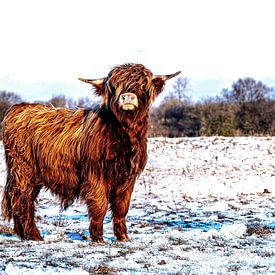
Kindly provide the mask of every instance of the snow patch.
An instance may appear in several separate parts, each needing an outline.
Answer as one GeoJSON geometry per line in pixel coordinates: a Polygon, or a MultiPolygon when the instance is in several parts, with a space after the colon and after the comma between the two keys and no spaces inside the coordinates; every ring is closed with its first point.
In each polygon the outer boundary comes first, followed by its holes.
{"type": "MultiPolygon", "coordinates": [[[[196,138],[179,138],[175,139],[161,138],[148,139],[148,164],[136,184],[127,218],[128,232],[131,238],[131,242],[117,243],[113,235],[111,213],[107,213],[104,222],[104,244],[92,243],[89,238],[89,222],[86,206],[76,202],[66,211],[61,211],[58,201],[50,192],[42,191],[38,199],[37,215],[38,219],[37,224],[44,238],[44,242],[33,242],[21,241],[15,236],[11,236],[5,229],[13,227],[0,217],[0,274],[92,274],[96,273],[107,274],[262,274],[275,274],[275,186],[274,182],[275,172],[275,137],[238,137],[234,138],[216,137],[200,137],[196,138]],[[256,223],[269,229],[250,235],[246,231],[256,223]]],[[[0,144],[0,193],[3,189],[5,178],[5,164],[2,144],[0,144]]]]}

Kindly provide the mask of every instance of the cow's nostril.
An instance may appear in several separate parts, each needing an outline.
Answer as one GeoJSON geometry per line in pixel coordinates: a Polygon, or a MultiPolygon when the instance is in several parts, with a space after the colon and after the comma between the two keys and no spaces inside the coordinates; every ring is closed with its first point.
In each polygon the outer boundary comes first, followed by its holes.
{"type": "Polygon", "coordinates": [[[133,93],[123,93],[125,94],[121,94],[119,98],[120,104],[131,104],[135,106],[138,106],[138,101],[137,96],[133,93]]]}

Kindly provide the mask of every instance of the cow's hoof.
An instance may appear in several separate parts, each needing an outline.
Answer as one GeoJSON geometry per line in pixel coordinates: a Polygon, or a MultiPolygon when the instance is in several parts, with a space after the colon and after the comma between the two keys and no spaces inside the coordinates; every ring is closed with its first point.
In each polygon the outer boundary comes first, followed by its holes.
{"type": "Polygon", "coordinates": [[[96,243],[104,243],[105,242],[103,238],[101,237],[96,237],[92,238],[92,241],[96,243]]]}
{"type": "Polygon", "coordinates": [[[126,234],[125,236],[117,237],[117,241],[120,242],[126,242],[130,241],[130,239],[126,234]]]}

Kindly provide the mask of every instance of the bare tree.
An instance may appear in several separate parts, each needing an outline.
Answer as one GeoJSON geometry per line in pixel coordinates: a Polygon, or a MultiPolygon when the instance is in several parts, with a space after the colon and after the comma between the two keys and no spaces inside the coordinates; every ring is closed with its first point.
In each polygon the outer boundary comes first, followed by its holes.
{"type": "Polygon", "coordinates": [[[232,90],[228,90],[228,89],[223,90],[223,96],[228,102],[240,104],[251,102],[258,102],[267,99],[274,90],[272,87],[269,87],[261,82],[262,81],[257,81],[252,78],[243,78],[245,79],[240,79],[236,82],[234,82],[232,86],[232,90]]]}
{"type": "Polygon", "coordinates": [[[22,102],[22,97],[12,92],[2,91],[0,91],[0,132],[2,129],[2,123],[1,123],[8,109],[14,104],[22,102]]]}
{"type": "Polygon", "coordinates": [[[5,102],[9,104],[10,106],[16,103],[22,102],[22,98],[18,94],[11,92],[4,91],[0,91],[0,102],[5,102]]]}
{"type": "Polygon", "coordinates": [[[240,79],[232,84],[232,90],[225,89],[222,93],[223,97],[227,103],[234,105],[235,111],[235,122],[237,129],[241,131],[241,133],[246,134],[258,134],[260,133],[265,134],[273,131],[270,127],[272,123],[268,122],[271,121],[275,118],[275,114],[272,102],[272,91],[274,94],[274,88],[268,86],[259,81],[258,82],[252,78],[243,78],[245,79],[240,79]]]}
{"type": "Polygon", "coordinates": [[[175,82],[173,86],[172,98],[173,97],[174,97],[180,101],[182,102],[186,102],[190,101],[190,99],[186,94],[186,93],[188,89],[189,83],[189,79],[186,77],[179,77],[175,82]]]}

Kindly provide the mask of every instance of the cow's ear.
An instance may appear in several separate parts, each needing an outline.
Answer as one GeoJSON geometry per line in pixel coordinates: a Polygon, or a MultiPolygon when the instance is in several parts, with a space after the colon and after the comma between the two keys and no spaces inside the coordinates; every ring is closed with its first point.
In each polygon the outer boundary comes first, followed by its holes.
{"type": "Polygon", "coordinates": [[[156,77],[152,79],[152,84],[153,82],[156,91],[156,95],[157,95],[162,92],[163,88],[165,84],[165,82],[162,78],[158,77],[156,77]]]}
{"type": "Polygon", "coordinates": [[[104,92],[104,80],[105,80],[104,78],[96,79],[89,79],[79,78],[79,80],[84,82],[87,83],[91,84],[96,90],[95,91],[97,95],[102,96],[104,92]]]}
{"type": "Polygon", "coordinates": [[[173,74],[167,75],[154,75],[152,79],[152,81],[156,89],[157,94],[159,94],[163,89],[165,82],[166,81],[176,76],[182,72],[180,71],[177,72],[173,74]]]}

